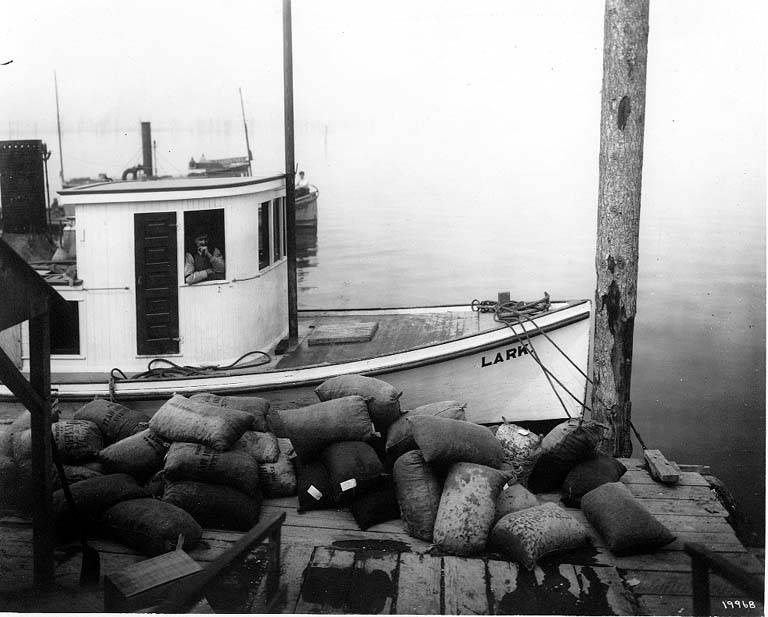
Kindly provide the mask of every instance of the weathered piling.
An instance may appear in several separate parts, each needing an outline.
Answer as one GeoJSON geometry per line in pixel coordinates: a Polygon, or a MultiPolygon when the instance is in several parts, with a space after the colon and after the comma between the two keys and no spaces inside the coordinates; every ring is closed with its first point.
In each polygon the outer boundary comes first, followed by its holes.
{"type": "Polygon", "coordinates": [[[293,92],[292,35],[291,8],[290,0],[283,0],[283,53],[284,87],[285,180],[286,184],[286,253],[288,266],[289,345],[293,348],[298,342],[298,307],[296,245],[295,188],[294,127],[293,92]]]}
{"type": "Polygon", "coordinates": [[[630,456],[632,449],[630,430],[631,407],[630,392],[634,321],[636,310],[638,263],[638,246],[644,127],[649,1],[645,0],[606,0],[604,27],[604,44],[599,171],[597,246],[596,252],[595,331],[593,351],[593,374],[592,411],[594,419],[608,424],[612,429],[602,446],[603,450],[616,456],[630,456]]]}

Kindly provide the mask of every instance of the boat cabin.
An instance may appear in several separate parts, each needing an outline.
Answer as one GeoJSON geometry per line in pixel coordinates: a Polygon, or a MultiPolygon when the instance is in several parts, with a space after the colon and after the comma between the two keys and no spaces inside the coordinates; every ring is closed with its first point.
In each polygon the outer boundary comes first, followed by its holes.
{"type": "MultiPolygon", "coordinates": [[[[117,367],[125,371],[144,371],[150,358],[163,357],[182,365],[228,364],[251,350],[267,351],[288,334],[285,190],[284,177],[172,179],[102,183],[62,190],[58,195],[61,206],[74,208],[77,277],[53,282],[72,309],[72,316],[51,316],[52,372],[102,372],[117,367]],[[184,278],[193,269],[203,270],[207,268],[206,274],[184,278]],[[199,257],[197,250],[207,240],[206,257],[199,257]]],[[[25,371],[30,368],[27,328],[22,333],[22,357],[25,371]]]]}

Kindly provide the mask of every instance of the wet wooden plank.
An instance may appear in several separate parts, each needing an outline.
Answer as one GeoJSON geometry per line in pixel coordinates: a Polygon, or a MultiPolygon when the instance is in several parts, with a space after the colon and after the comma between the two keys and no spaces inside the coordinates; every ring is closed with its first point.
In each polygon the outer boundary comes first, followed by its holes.
{"type": "MultiPolygon", "coordinates": [[[[642,614],[650,615],[677,615],[684,616],[693,615],[693,601],[691,596],[658,595],[643,595],[638,598],[642,614]]],[[[761,616],[765,614],[762,603],[752,601],[742,596],[736,598],[730,597],[711,597],[711,607],[713,614],[722,615],[745,616],[761,616]],[[738,599],[747,608],[736,608],[735,603],[738,599]]]]}
{"type": "Polygon", "coordinates": [[[350,551],[343,551],[319,546],[314,552],[311,560],[308,564],[300,594],[294,612],[299,613],[340,613],[344,607],[349,589],[354,562],[354,553],[350,551]]]}
{"type": "MultiPolygon", "coordinates": [[[[715,515],[699,516],[690,516],[671,514],[660,514],[655,515],[656,519],[664,525],[674,534],[681,532],[722,533],[728,533],[734,531],[727,522],[724,517],[715,515]]],[[[584,525],[590,526],[582,510],[568,509],[567,511],[584,525]]]]}
{"type": "Polygon", "coordinates": [[[292,614],[296,607],[303,583],[306,571],[312,559],[315,547],[308,544],[291,544],[281,543],[281,550],[280,576],[281,596],[273,609],[292,614]]]}
{"type": "Polygon", "coordinates": [[[640,498],[663,498],[679,500],[705,500],[712,499],[714,495],[709,487],[701,486],[694,486],[666,485],[656,483],[652,484],[627,484],[627,487],[634,496],[640,498]]]}
{"type": "Polygon", "coordinates": [[[427,615],[441,614],[441,598],[442,558],[428,555],[404,552],[399,555],[399,575],[397,583],[398,589],[394,614],[404,614],[427,615]]]}
{"type": "Polygon", "coordinates": [[[351,614],[390,614],[396,593],[398,554],[393,552],[377,552],[366,554],[360,552],[356,559],[344,612],[351,614]]]}
{"type": "MultiPolygon", "coordinates": [[[[622,476],[621,481],[626,484],[658,484],[650,475],[646,470],[633,469],[628,471],[622,476]]],[[[699,473],[693,472],[681,472],[679,481],[677,486],[709,486],[708,482],[699,473]]]]}
{"type": "Polygon", "coordinates": [[[513,614],[518,611],[514,605],[514,597],[517,587],[517,579],[520,566],[516,563],[492,559],[488,559],[487,564],[488,581],[491,596],[489,609],[491,614],[501,615],[508,614],[513,614]]]}
{"type": "MultiPolygon", "coordinates": [[[[360,528],[349,510],[345,509],[331,510],[314,510],[303,513],[299,513],[294,509],[272,506],[262,506],[262,515],[285,512],[286,518],[283,526],[309,527],[360,531],[360,528]]],[[[382,523],[370,528],[371,533],[381,532],[388,533],[406,533],[401,519],[396,519],[382,523]]]]}
{"type": "MultiPolygon", "coordinates": [[[[643,595],[679,595],[692,596],[692,581],[690,573],[628,570],[625,575],[626,580],[636,580],[637,584],[632,586],[632,592],[643,595]]],[[[710,592],[712,596],[737,598],[745,594],[717,574],[710,573],[710,592]]]]}
{"type": "Polygon", "coordinates": [[[488,614],[489,608],[486,593],[486,576],[484,559],[471,559],[452,556],[443,556],[444,597],[443,608],[443,614],[488,614]]]}
{"type": "MultiPolygon", "coordinates": [[[[710,495],[702,499],[692,500],[673,499],[665,497],[648,498],[637,497],[638,501],[652,514],[669,514],[691,516],[707,516],[714,515],[728,517],[728,512],[715,496],[710,495]]],[[[559,505],[570,512],[576,511],[581,512],[576,508],[567,508],[561,502],[559,493],[544,493],[536,496],[540,502],[551,502],[559,505]]]]}
{"type": "Polygon", "coordinates": [[[623,615],[635,615],[637,610],[636,602],[632,594],[626,588],[621,577],[614,567],[593,567],[576,565],[574,568],[579,586],[581,596],[589,597],[594,594],[603,594],[611,613],[604,614],[623,615]]]}
{"type": "Polygon", "coordinates": [[[646,498],[637,500],[652,514],[657,515],[663,514],[693,516],[710,516],[712,515],[724,517],[728,517],[728,512],[716,498],[713,497],[705,500],[683,500],[664,498],[646,498]]]}
{"type": "MultiPolygon", "coordinates": [[[[613,566],[623,570],[638,570],[684,572],[691,572],[691,567],[690,559],[687,554],[681,551],[668,551],[658,550],[653,552],[634,555],[620,556],[614,555],[606,548],[597,546],[590,549],[568,552],[567,561],[574,564],[585,565],[613,566]]],[[[762,574],[763,570],[762,564],[749,553],[737,553],[721,552],[719,554],[733,561],[751,573],[762,574]]]]}
{"type": "Polygon", "coordinates": [[[356,550],[362,548],[380,549],[425,553],[431,549],[432,545],[406,535],[353,530],[334,530],[299,527],[283,527],[282,534],[283,541],[296,542],[307,542],[317,546],[337,547],[356,550]]]}

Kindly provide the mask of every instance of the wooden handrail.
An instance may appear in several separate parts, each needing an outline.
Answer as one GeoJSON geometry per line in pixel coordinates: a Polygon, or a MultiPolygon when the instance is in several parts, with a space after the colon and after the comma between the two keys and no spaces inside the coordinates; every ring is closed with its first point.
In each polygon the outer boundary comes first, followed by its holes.
{"type": "Polygon", "coordinates": [[[228,549],[206,567],[197,575],[184,580],[173,592],[169,598],[159,607],[158,612],[165,613],[175,613],[186,612],[204,595],[206,586],[210,584],[222,571],[238,559],[242,559],[251,549],[253,545],[269,537],[270,542],[270,563],[267,575],[267,598],[271,597],[277,589],[279,580],[281,528],[286,516],[285,512],[267,517],[249,531],[228,549]]]}
{"type": "Polygon", "coordinates": [[[695,615],[710,615],[709,574],[710,570],[718,574],[749,595],[752,599],[763,602],[764,584],[759,577],[750,573],[737,564],[697,543],[684,543],[684,550],[691,557],[692,571],[693,603],[693,611],[695,615]]]}

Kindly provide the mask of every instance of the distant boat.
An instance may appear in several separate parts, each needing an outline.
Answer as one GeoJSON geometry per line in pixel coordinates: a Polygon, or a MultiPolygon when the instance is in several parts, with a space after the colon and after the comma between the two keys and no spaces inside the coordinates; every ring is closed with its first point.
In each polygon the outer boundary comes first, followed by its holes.
{"type": "Polygon", "coordinates": [[[247,158],[243,156],[218,159],[206,159],[204,154],[200,160],[190,159],[188,177],[243,177],[249,175],[249,162],[247,158]]]}
{"type": "MultiPolygon", "coordinates": [[[[556,419],[579,415],[586,385],[591,309],[590,300],[536,302],[536,313],[509,325],[495,320],[493,312],[481,312],[468,300],[464,305],[375,309],[299,311],[299,346],[283,349],[289,328],[285,175],[264,178],[202,178],[109,182],[64,190],[59,195],[63,207],[75,207],[77,278],[41,273],[72,307],[71,313],[51,316],[51,383],[62,403],[87,401],[98,395],[155,409],[174,393],[257,394],[285,407],[317,403],[313,388],[331,376],[354,373],[378,376],[403,392],[401,404],[405,410],[434,401],[456,400],[467,404],[467,420],[483,423],[556,419]],[[202,229],[212,250],[219,250],[225,262],[224,269],[195,284],[184,283],[190,265],[202,229]],[[539,362],[558,380],[552,387],[539,362]]],[[[29,371],[27,326],[20,335],[24,371],[29,371]]],[[[0,384],[0,401],[14,398],[9,389],[0,384]]]]}
{"type": "Polygon", "coordinates": [[[316,226],[318,213],[317,210],[317,200],[319,195],[319,191],[317,187],[313,185],[309,185],[309,191],[301,195],[297,192],[295,199],[295,217],[297,226],[305,227],[316,226]]]}

